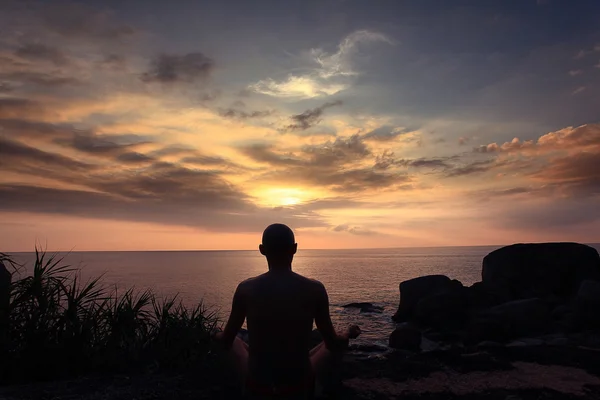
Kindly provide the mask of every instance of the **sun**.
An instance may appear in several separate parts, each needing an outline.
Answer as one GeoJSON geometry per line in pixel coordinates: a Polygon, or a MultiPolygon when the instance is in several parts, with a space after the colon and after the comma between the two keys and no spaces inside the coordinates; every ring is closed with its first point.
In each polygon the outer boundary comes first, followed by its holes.
{"type": "Polygon", "coordinates": [[[273,206],[293,206],[299,204],[308,199],[308,193],[304,190],[296,188],[268,188],[260,193],[260,197],[263,203],[273,206]]]}

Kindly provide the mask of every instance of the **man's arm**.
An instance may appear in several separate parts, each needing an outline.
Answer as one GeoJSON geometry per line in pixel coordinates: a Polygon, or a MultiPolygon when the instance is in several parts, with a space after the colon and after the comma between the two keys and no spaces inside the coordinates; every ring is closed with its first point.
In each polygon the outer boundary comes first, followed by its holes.
{"type": "Polygon", "coordinates": [[[246,317],[247,310],[246,307],[246,299],[243,284],[239,284],[233,298],[231,311],[229,319],[225,327],[224,331],[216,334],[215,338],[222,344],[225,349],[230,349],[246,317]]]}
{"type": "Polygon", "coordinates": [[[341,335],[336,334],[335,329],[331,320],[329,309],[329,304],[327,291],[323,285],[319,283],[316,294],[317,298],[315,314],[315,321],[317,328],[321,334],[326,347],[331,351],[337,351],[346,349],[350,340],[348,339],[357,337],[360,332],[360,328],[353,326],[341,335]]]}

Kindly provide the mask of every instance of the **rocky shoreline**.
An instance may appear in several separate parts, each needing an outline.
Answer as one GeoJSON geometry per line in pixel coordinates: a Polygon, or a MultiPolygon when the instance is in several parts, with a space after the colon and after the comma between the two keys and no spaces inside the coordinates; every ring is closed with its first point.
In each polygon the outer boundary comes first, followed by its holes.
{"type": "MultiPolygon", "coordinates": [[[[352,346],[346,357],[337,394],[331,398],[354,399],[499,399],[508,400],[531,399],[600,399],[600,257],[594,248],[574,243],[517,244],[497,250],[484,257],[481,281],[469,287],[442,275],[425,276],[400,283],[400,305],[392,318],[398,325],[390,335],[388,349],[377,346],[352,346]]],[[[213,358],[185,373],[171,374],[151,372],[129,376],[103,377],[0,388],[0,399],[203,399],[236,398],[238,391],[226,369],[213,358]]],[[[361,312],[383,312],[371,303],[351,303],[345,307],[359,308],[361,312]]]]}

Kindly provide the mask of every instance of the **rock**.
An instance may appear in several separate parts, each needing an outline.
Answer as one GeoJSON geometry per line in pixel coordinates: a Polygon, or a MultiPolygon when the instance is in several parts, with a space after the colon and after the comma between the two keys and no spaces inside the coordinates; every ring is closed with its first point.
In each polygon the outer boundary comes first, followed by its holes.
{"type": "Polygon", "coordinates": [[[470,308],[475,309],[483,309],[491,307],[511,301],[512,299],[510,292],[506,287],[492,284],[493,283],[476,282],[471,286],[465,288],[466,297],[470,308]]]}
{"type": "Polygon", "coordinates": [[[417,304],[414,311],[416,321],[423,325],[448,331],[456,330],[463,326],[466,319],[467,301],[468,301],[464,287],[460,286],[446,291],[428,296],[420,300],[417,304]]]}
{"type": "Polygon", "coordinates": [[[536,338],[522,338],[518,340],[528,346],[539,346],[544,345],[544,341],[542,339],[536,338]]]}
{"type": "Polygon", "coordinates": [[[546,344],[552,346],[567,346],[571,344],[570,340],[565,337],[558,337],[556,338],[550,339],[546,341],[546,344]]]}
{"type": "Polygon", "coordinates": [[[573,329],[592,329],[600,327],[600,316],[598,312],[600,308],[600,282],[588,280],[586,280],[581,283],[574,302],[573,329]]]}
{"type": "Polygon", "coordinates": [[[578,303],[593,307],[600,307],[600,281],[586,280],[580,283],[580,285],[577,293],[576,300],[578,303]]]}
{"type": "Polygon", "coordinates": [[[395,321],[400,322],[408,320],[414,316],[414,311],[418,303],[426,297],[439,293],[450,290],[457,287],[463,287],[459,281],[453,280],[443,275],[429,275],[407,280],[399,284],[400,296],[400,301],[398,309],[392,318],[395,321]]]}
{"type": "Polygon", "coordinates": [[[389,338],[389,347],[396,349],[406,350],[413,351],[419,351],[421,344],[421,332],[415,327],[411,324],[405,323],[397,327],[391,334],[389,338]]]}
{"type": "Polygon", "coordinates": [[[376,313],[382,313],[384,309],[382,306],[373,305],[372,303],[366,302],[354,302],[356,303],[351,303],[343,305],[342,307],[345,308],[356,308],[360,309],[360,312],[363,313],[373,312],[376,313]]]}
{"type": "Polygon", "coordinates": [[[469,339],[478,341],[485,340],[506,341],[511,339],[535,336],[547,332],[552,324],[552,320],[550,312],[545,303],[539,299],[535,298],[533,299],[517,300],[493,307],[477,315],[471,323],[469,331],[469,339]]]}
{"type": "Polygon", "coordinates": [[[571,311],[570,307],[567,306],[563,304],[556,307],[552,310],[552,317],[555,319],[561,319],[566,315],[570,313],[571,311]]]}
{"type": "Polygon", "coordinates": [[[493,341],[483,341],[477,344],[477,347],[482,349],[497,348],[499,348],[505,346],[501,343],[493,341]]]}
{"type": "Polygon", "coordinates": [[[563,299],[569,298],[576,293],[581,283],[586,280],[600,281],[600,257],[594,248],[582,244],[572,243],[541,243],[539,244],[517,244],[501,248],[490,253],[483,259],[482,282],[488,284],[503,288],[509,292],[512,299],[522,299],[534,297],[544,298],[553,295],[563,299]]]}

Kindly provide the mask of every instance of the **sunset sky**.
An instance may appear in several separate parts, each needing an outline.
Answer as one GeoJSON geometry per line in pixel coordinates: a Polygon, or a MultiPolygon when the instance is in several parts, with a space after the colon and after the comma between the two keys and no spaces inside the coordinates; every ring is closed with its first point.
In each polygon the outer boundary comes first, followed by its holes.
{"type": "Polygon", "coordinates": [[[300,248],[344,248],[498,244],[539,241],[600,242],[600,2],[594,0],[434,1],[368,0],[109,1],[83,2],[0,0],[0,251],[30,251],[37,242],[51,250],[255,249],[266,224],[283,222],[295,229],[300,248]]]}

